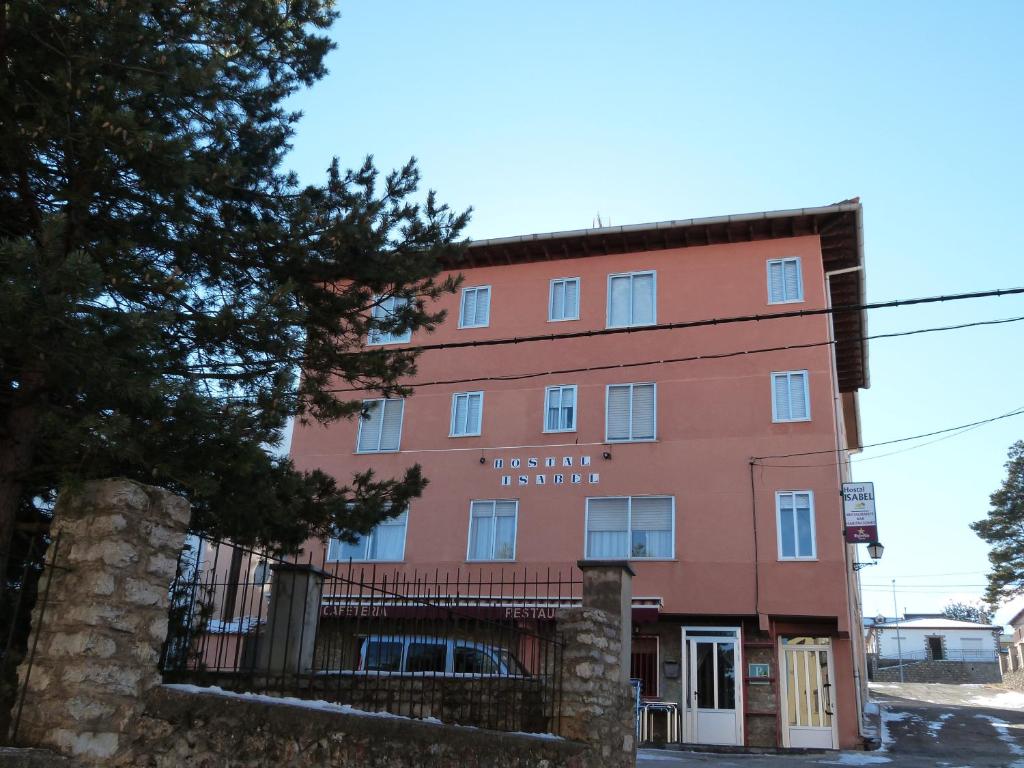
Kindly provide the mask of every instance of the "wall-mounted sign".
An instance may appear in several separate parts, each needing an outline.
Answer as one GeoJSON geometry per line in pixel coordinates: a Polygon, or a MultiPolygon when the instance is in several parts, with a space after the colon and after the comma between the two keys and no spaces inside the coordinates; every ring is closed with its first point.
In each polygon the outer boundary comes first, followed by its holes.
{"type": "Polygon", "coordinates": [[[859,483],[842,483],[842,490],[845,527],[845,541],[852,543],[869,543],[878,541],[877,523],[873,482],[861,482],[859,483]]]}
{"type": "Polygon", "coordinates": [[[600,483],[600,473],[591,471],[592,463],[591,455],[577,456],[517,457],[500,457],[492,459],[492,468],[498,472],[500,486],[530,486],[595,485],[600,483]]]}
{"type": "Polygon", "coordinates": [[[770,677],[770,665],[767,663],[748,663],[748,677],[753,679],[760,678],[766,678],[770,677]]]}

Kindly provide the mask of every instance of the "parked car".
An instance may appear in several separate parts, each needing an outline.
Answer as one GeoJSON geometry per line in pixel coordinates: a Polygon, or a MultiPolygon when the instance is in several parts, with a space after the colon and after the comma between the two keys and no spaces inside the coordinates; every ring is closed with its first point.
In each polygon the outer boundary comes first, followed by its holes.
{"type": "Polygon", "coordinates": [[[528,676],[526,670],[512,652],[501,647],[468,640],[412,635],[373,635],[362,639],[358,670],[401,673],[489,675],[504,676],[528,676]]]}

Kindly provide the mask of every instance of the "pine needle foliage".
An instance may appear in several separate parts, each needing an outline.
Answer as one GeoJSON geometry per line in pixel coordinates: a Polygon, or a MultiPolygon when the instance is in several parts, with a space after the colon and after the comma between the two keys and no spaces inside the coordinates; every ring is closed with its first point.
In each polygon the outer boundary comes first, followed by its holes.
{"type": "Polygon", "coordinates": [[[989,497],[991,506],[986,518],[971,524],[972,530],[990,546],[989,559],[991,565],[985,599],[990,605],[995,606],[1014,596],[1024,593],[1024,441],[1017,441],[1009,450],[1006,465],[1006,477],[1001,487],[989,497]]]}
{"type": "Polygon", "coordinates": [[[0,435],[0,542],[8,541],[16,514],[51,499],[59,488],[93,478],[123,475],[185,494],[193,503],[195,530],[244,542],[295,547],[309,535],[361,533],[423,491],[426,481],[417,465],[396,478],[378,478],[369,471],[338,481],[319,471],[303,472],[271,454],[289,417],[323,423],[359,416],[362,402],[337,396],[332,390],[357,384],[388,397],[406,393],[400,382],[416,371],[416,355],[389,347],[363,348],[370,330],[432,329],[444,318],[430,306],[457,281],[439,278],[440,264],[458,262],[467,216],[418,193],[420,176],[414,161],[384,176],[369,159],[350,172],[331,161],[322,184],[303,186],[283,165],[299,114],[288,109],[287,98],[323,77],[335,10],[324,0],[220,0],[212,2],[113,0],[0,0],[0,435]],[[403,299],[394,315],[373,319],[374,305],[393,296],[403,299]]]}

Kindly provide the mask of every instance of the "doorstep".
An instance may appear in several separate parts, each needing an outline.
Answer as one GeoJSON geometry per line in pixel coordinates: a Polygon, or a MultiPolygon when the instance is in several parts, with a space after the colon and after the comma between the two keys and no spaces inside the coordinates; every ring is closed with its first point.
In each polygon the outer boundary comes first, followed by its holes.
{"type": "Polygon", "coordinates": [[[806,748],[754,747],[724,745],[681,743],[644,742],[638,744],[638,748],[654,748],[672,751],[718,754],[780,755],[823,755],[838,751],[833,750],[806,748]]]}

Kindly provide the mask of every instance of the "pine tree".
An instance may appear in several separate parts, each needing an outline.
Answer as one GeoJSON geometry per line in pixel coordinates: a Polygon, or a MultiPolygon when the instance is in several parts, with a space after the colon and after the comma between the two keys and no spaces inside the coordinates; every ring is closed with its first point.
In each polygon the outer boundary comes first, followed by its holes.
{"type": "Polygon", "coordinates": [[[268,454],[290,417],[325,422],[358,416],[364,387],[387,396],[403,395],[402,379],[415,371],[415,353],[361,347],[370,330],[431,329],[442,319],[430,302],[456,285],[438,278],[441,260],[458,259],[468,213],[455,213],[428,194],[416,204],[419,175],[414,161],[381,179],[370,158],[354,171],[342,172],[335,159],[320,186],[303,186],[282,167],[298,116],[286,108],[287,97],[325,76],[324,57],[333,46],[324,34],[337,15],[327,0],[221,0],[209,3],[141,2],[137,0],[0,0],[0,461],[0,552],[18,515],[31,516],[62,488],[93,477],[124,476],[176,490],[192,500],[194,529],[243,541],[294,546],[311,534],[362,532],[421,492],[426,480],[415,465],[399,478],[376,478],[369,472],[336,481],[322,472],[303,472],[268,454]],[[373,318],[373,308],[392,295],[400,299],[393,314],[373,318]]]}
{"type": "Polygon", "coordinates": [[[997,605],[1006,599],[1024,592],[1024,441],[1018,441],[1010,448],[1006,465],[1007,474],[1002,486],[990,496],[991,507],[986,518],[971,524],[972,530],[991,546],[989,557],[991,565],[985,599],[991,605],[997,605]]]}

